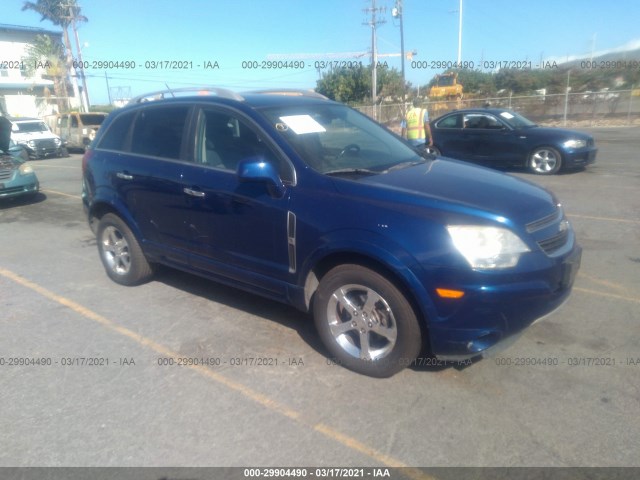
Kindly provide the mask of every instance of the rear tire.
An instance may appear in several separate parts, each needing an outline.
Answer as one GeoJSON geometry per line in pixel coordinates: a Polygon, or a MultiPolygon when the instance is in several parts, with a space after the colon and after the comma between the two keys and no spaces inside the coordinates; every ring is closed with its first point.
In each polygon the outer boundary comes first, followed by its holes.
{"type": "Polygon", "coordinates": [[[315,296],[313,307],[315,324],[321,339],[337,363],[360,374],[382,378],[391,376],[413,363],[419,354],[422,346],[422,338],[420,326],[414,310],[405,296],[394,284],[378,273],[363,266],[346,264],[336,267],[328,272],[322,279],[315,296]]]}
{"type": "Polygon", "coordinates": [[[97,229],[97,242],[100,258],[107,274],[114,282],[127,286],[138,285],[151,279],[154,273],[154,268],[147,260],[137,240],[125,222],[115,214],[106,214],[100,219],[97,229]]]}

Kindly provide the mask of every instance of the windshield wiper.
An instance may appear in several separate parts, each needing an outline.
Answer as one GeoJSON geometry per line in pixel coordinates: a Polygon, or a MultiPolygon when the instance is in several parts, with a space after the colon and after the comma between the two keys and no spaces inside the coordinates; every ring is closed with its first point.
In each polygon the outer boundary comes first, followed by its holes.
{"type": "Polygon", "coordinates": [[[421,158],[422,159],[409,161],[402,162],[393,166],[388,168],[385,172],[396,170],[408,167],[417,165],[422,164],[427,162],[427,159],[421,158]]]}
{"type": "Polygon", "coordinates": [[[337,169],[324,172],[325,175],[354,174],[369,174],[376,175],[384,172],[361,168],[343,168],[341,169],[337,169]]]}

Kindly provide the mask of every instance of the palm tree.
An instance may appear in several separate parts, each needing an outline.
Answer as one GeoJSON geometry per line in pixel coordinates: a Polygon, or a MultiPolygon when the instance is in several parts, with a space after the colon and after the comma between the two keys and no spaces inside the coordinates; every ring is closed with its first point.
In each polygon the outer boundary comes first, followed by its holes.
{"type": "Polygon", "coordinates": [[[67,97],[66,86],[66,72],[63,46],[58,42],[53,40],[50,36],[42,35],[37,35],[33,43],[26,48],[26,55],[23,59],[27,76],[31,77],[35,75],[38,64],[45,64],[46,75],[52,78],[59,111],[66,110],[64,103],[64,98],[67,97]]]}
{"type": "Polygon", "coordinates": [[[68,26],[74,26],[77,21],[85,22],[89,20],[79,13],[81,9],[77,4],[76,0],[38,0],[35,2],[25,1],[21,11],[31,10],[41,14],[41,21],[47,20],[57,26],[62,27],[66,56],[67,69],[70,73],[73,90],[75,98],[80,98],[79,91],[75,69],[73,65],[73,54],[68,33],[68,26]]]}

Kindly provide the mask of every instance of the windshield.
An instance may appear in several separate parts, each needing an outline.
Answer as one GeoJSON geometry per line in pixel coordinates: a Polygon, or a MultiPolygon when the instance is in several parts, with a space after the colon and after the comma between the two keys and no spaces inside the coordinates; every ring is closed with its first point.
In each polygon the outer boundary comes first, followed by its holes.
{"type": "Polygon", "coordinates": [[[505,111],[499,114],[502,120],[510,126],[515,129],[533,127],[537,126],[537,124],[518,114],[514,112],[505,111]]]}
{"type": "Polygon", "coordinates": [[[320,173],[331,174],[347,174],[351,172],[367,174],[383,173],[401,164],[410,164],[421,160],[417,153],[377,123],[344,105],[326,104],[299,106],[288,106],[268,109],[263,112],[270,122],[282,136],[286,139],[309,166],[320,173]]]}
{"type": "Polygon", "coordinates": [[[440,76],[437,81],[437,86],[453,86],[453,82],[454,78],[453,76],[440,76]]]}
{"type": "Polygon", "coordinates": [[[28,122],[14,123],[14,131],[23,132],[36,132],[49,131],[45,123],[41,121],[36,122],[28,122]]]}
{"type": "Polygon", "coordinates": [[[88,126],[100,126],[106,117],[105,115],[99,114],[81,114],[80,117],[83,125],[88,126]]]}

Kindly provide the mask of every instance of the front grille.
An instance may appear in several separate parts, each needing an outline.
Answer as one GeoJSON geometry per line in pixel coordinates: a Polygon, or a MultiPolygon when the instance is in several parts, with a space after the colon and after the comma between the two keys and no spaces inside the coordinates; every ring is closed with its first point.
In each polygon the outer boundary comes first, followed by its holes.
{"type": "Polygon", "coordinates": [[[546,254],[550,255],[552,254],[561,248],[566,244],[569,234],[568,228],[551,237],[537,242],[538,244],[546,254]]]}
{"type": "Polygon", "coordinates": [[[0,191],[0,196],[4,196],[22,192],[26,191],[25,187],[21,186],[17,187],[6,188],[1,190],[0,191]]]}
{"type": "Polygon", "coordinates": [[[13,174],[13,170],[5,169],[0,169],[0,180],[6,180],[12,178],[13,174]]]}
{"type": "Polygon", "coordinates": [[[535,221],[531,222],[526,225],[526,229],[528,233],[532,233],[536,231],[541,230],[550,226],[558,222],[562,219],[563,213],[562,208],[558,207],[556,211],[550,215],[547,216],[535,221]]]}
{"type": "Polygon", "coordinates": [[[57,148],[53,139],[43,139],[39,140],[36,140],[36,148],[39,150],[48,150],[55,149],[57,148]]]}

